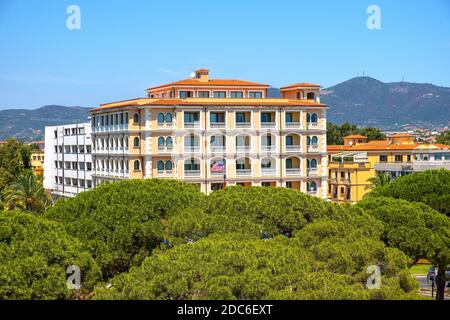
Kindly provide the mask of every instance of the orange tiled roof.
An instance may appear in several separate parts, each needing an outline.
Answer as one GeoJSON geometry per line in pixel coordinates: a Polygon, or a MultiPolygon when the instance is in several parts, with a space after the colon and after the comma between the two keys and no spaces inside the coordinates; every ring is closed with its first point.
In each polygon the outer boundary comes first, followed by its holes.
{"type": "Polygon", "coordinates": [[[411,134],[407,133],[398,133],[394,134],[388,136],[390,137],[414,137],[411,134]]]}
{"type": "Polygon", "coordinates": [[[303,106],[326,107],[326,105],[308,100],[292,100],[281,98],[263,98],[259,99],[243,98],[238,99],[226,98],[197,98],[175,99],[139,98],[103,104],[98,107],[91,110],[94,111],[119,107],[132,106],[173,106],[177,105],[192,106],[200,106],[204,105],[217,106],[221,105],[242,106],[303,106]]]}
{"type": "Polygon", "coordinates": [[[241,80],[214,79],[208,79],[207,81],[198,79],[184,79],[186,80],[181,80],[158,86],[148,88],[147,91],[173,86],[244,86],[267,87],[271,86],[266,84],[260,83],[241,80]]]}
{"type": "Polygon", "coordinates": [[[412,150],[417,149],[420,147],[426,146],[430,148],[436,147],[440,149],[450,149],[450,146],[445,145],[441,144],[428,144],[430,145],[417,143],[411,144],[391,144],[386,140],[375,140],[371,142],[354,145],[327,145],[327,151],[378,151],[387,150],[385,151],[394,150],[412,150]]]}
{"type": "Polygon", "coordinates": [[[355,139],[365,139],[368,137],[361,135],[348,135],[350,136],[345,136],[344,139],[346,138],[355,139]]]}
{"type": "Polygon", "coordinates": [[[280,90],[288,89],[296,87],[320,87],[320,85],[316,84],[309,83],[303,82],[299,83],[298,83],[285,86],[281,87],[280,90]]]}
{"type": "Polygon", "coordinates": [[[195,71],[196,73],[201,72],[209,72],[210,70],[205,68],[201,68],[195,71]]]}

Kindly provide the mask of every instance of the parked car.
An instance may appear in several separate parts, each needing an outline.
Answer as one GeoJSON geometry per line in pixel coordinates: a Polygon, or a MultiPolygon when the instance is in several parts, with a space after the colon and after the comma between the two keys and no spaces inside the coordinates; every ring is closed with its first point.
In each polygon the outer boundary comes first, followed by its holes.
{"type": "MultiPolygon", "coordinates": [[[[431,266],[429,270],[428,269],[427,280],[430,281],[434,281],[438,271],[438,268],[434,266],[431,266]]],[[[450,281],[450,265],[447,265],[445,274],[446,276],[446,280],[449,281],[450,281]]]]}

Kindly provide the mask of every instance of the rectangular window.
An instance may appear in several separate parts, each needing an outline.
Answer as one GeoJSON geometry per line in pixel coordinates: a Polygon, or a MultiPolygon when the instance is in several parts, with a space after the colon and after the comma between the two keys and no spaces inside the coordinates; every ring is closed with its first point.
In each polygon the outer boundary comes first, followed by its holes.
{"type": "Polygon", "coordinates": [[[286,188],[292,188],[292,182],[291,181],[287,181],[286,184],[286,188]]]}
{"type": "Polygon", "coordinates": [[[411,155],[407,155],[407,161],[410,162],[411,160],[411,155]]]}
{"type": "Polygon", "coordinates": [[[92,170],[92,166],[91,162],[86,162],[86,169],[87,171],[91,171],[92,170]]]}
{"type": "Polygon", "coordinates": [[[183,99],[186,98],[191,98],[192,96],[192,91],[179,91],[179,97],[183,99]]]}
{"type": "Polygon", "coordinates": [[[224,91],[214,91],[213,93],[213,97],[216,98],[226,98],[226,92],[224,91]]]}
{"type": "Polygon", "coordinates": [[[445,161],[446,160],[450,160],[450,153],[445,153],[444,156],[445,161]]]}
{"type": "Polygon", "coordinates": [[[80,162],[79,164],[79,168],[80,170],[84,170],[85,168],[85,163],[84,162],[80,162]]]}
{"type": "Polygon", "coordinates": [[[198,91],[198,97],[201,98],[209,98],[210,96],[210,92],[208,91],[198,91]]]}
{"type": "Polygon", "coordinates": [[[184,112],[184,121],[185,123],[189,123],[198,122],[199,120],[199,113],[197,112],[184,112]]]}
{"type": "Polygon", "coordinates": [[[288,146],[292,146],[293,144],[293,136],[286,136],[286,145],[288,146]]]}
{"type": "Polygon", "coordinates": [[[379,157],[379,161],[382,162],[387,162],[387,155],[380,155],[379,157]]]}
{"type": "Polygon", "coordinates": [[[437,161],[442,160],[442,154],[440,153],[435,153],[434,155],[434,159],[437,161]]]}
{"type": "Polygon", "coordinates": [[[92,188],[92,181],[90,180],[86,180],[87,186],[87,188],[92,188]]]}
{"type": "Polygon", "coordinates": [[[402,162],[403,160],[403,156],[401,155],[395,155],[395,162],[402,162]]]}
{"type": "Polygon", "coordinates": [[[236,115],[236,122],[239,123],[244,123],[246,122],[245,117],[245,113],[241,112],[237,112],[236,115]]]}
{"type": "Polygon", "coordinates": [[[57,130],[54,130],[54,138],[57,138],[58,134],[57,136],[57,130]]]}
{"type": "Polygon", "coordinates": [[[422,159],[424,161],[428,161],[429,159],[429,154],[423,154],[422,159]]]}
{"type": "Polygon", "coordinates": [[[222,112],[214,112],[210,113],[210,122],[215,123],[224,123],[225,121],[225,114],[222,112]]]}
{"type": "Polygon", "coordinates": [[[231,91],[230,93],[230,97],[233,98],[243,98],[243,92],[241,91],[231,91]]]}
{"type": "Polygon", "coordinates": [[[264,123],[272,122],[272,113],[261,113],[261,122],[264,123]]]}
{"type": "Polygon", "coordinates": [[[292,123],[293,121],[293,114],[290,112],[286,113],[285,114],[285,122],[288,123],[292,123]]]}
{"type": "Polygon", "coordinates": [[[249,98],[254,98],[258,99],[262,98],[262,92],[260,92],[250,91],[249,94],[249,98]]]}
{"type": "Polygon", "coordinates": [[[86,153],[90,154],[91,152],[91,147],[92,146],[88,145],[86,147],[86,153]]]}

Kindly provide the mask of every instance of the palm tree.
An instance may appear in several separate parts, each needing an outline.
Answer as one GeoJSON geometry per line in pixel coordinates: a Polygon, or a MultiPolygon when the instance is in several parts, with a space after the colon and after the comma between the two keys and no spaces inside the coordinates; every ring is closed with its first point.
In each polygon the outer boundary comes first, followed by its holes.
{"type": "Polygon", "coordinates": [[[50,198],[43,186],[43,179],[42,175],[36,176],[31,170],[27,170],[17,177],[17,179],[5,188],[2,193],[2,198],[7,209],[11,210],[17,208],[21,208],[21,209],[36,213],[42,213],[47,205],[50,203],[50,198]]]}
{"type": "Polygon", "coordinates": [[[373,189],[379,186],[381,186],[386,185],[390,183],[392,179],[391,175],[389,173],[381,172],[374,177],[367,180],[371,184],[366,187],[366,189],[373,189]]]}

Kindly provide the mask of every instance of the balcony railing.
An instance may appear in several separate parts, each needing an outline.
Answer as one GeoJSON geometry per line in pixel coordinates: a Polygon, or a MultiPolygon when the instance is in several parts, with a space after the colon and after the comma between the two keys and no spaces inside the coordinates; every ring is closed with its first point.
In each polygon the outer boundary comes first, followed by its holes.
{"type": "Polygon", "coordinates": [[[264,176],[272,176],[276,175],[276,169],[274,168],[262,168],[261,171],[261,175],[264,176]]]}
{"type": "Polygon", "coordinates": [[[318,172],[317,168],[307,168],[307,174],[310,175],[317,175],[318,173],[318,172]]]}
{"type": "Polygon", "coordinates": [[[272,145],[262,145],[261,147],[261,151],[264,152],[272,152],[276,151],[276,146],[272,145]]]}
{"type": "Polygon", "coordinates": [[[301,169],[299,168],[286,168],[286,175],[300,175],[301,173],[301,169]]]}
{"type": "Polygon", "coordinates": [[[236,152],[239,153],[246,153],[250,152],[250,146],[237,146],[236,148],[236,152]]]}
{"type": "Polygon", "coordinates": [[[307,124],[307,128],[309,128],[314,129],[318,127],[318,122],[310,122],[308,123],[307,124]]]}
{"type": "Polygon", "coordinates": [[[200,147],[198,146],[185,146],[185,152],[195,153],[200,152],[200,147]]]}
{"type": "Polygon", "coordinates": [[[261,128],[275,128],[276,124],[275,122],[261,122],[261,128]]]}
{"type": "Polygon", "coordinates": [[[184,173],[185,177],[199,177],[200,175],[200,170],[185,170],[184,173]]]}
{"type": "Polygon", "coordinates": [[[286,122],[285,125],[286,128],[300,128],[300,122],[286,122]]]}
{"type": "Polygon", "coordinates": [[[236,124],[236,128],[250,128],[251,126],[251,122],[237,122],[236,124]]]}
{"type": "Polygon", "coordinates": [[[289,152],[297,152],[301,151],[300,145],[286,145],[286,151],[289,152]]]}
{"type": "Polygon", "coordinates": [[[226,175],[226,171],[224,170],[219,172],[214,171],[210,171],[210,175],[214,177],[224,177],[222,176],[226,175]]]}
{"type": "Polygon", "coordinates": [[[210,124],[210,128],[225,128],[225,122],[211,122],[210,124]]]}
{"type": "Polygon", "coordinates": [[[184,122],[184,128],[199,128],[200,126],[200,122],[196,121],[198,122],[184,122]]]}
{"type": "Polygon", "coordinates": [[[250,169],[236,169],[236,175],[239,176],[251,176],[252,172],[252,170],[250,169]]]}
{"type": "Polygon", "coordinates": [[[226,146],[211,146],[211,152],[221,153],[226,151],[226,146]]]}

